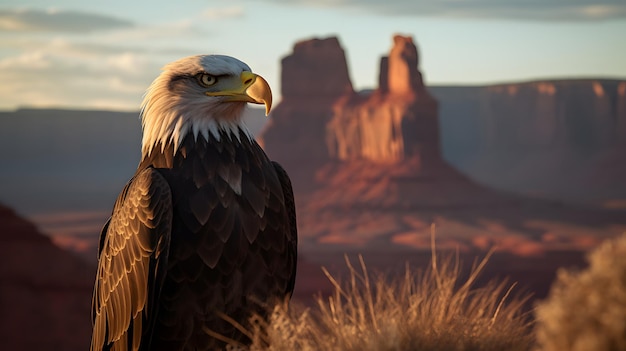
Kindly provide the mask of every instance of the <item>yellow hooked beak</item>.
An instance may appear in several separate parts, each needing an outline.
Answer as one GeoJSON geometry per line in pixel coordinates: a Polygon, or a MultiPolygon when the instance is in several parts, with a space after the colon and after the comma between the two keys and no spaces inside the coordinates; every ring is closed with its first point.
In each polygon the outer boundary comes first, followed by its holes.
{"type": "Polygon", "coordinates": [[[224,97],[223,101],[239,101],[265,105],[266,115],[268,115],[271,109],[272,101],[272,94],[269,85],[264,78],[251,72],[245,71],[240,74],[240,81],[233,88],[216,92],[206,92],[206,96],[219,96],[224,97]]]}

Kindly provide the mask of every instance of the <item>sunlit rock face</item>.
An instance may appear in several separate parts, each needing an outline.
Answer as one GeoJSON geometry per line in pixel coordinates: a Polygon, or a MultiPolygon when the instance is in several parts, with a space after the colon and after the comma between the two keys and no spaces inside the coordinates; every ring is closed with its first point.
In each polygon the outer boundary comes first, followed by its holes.
{"type": "Polygon", "coordinates": [[[419,62],[418,52],[411,36],[404,37],[396,34],[393,38],[393,46],[389,54],[387,61],[387,87],[390,93],[396,95],[414,95],[424,93],[425,90],[421,74],[418,68],[419,62]]]}
{"type": "Polygon", "coordinates": [[[342,160],[365,159],[375,161],[399,161],[409,158],[416,158],[427,163],[440,158],[439,128],[437,118],[437,103],[425,89],[421,74],[418,68],[419,60],[417,49],[411,37],[396,35],[393,40],[393,46],[388,56],[381,59],[378,88],[372,92],[363,92],[343,96],[333,107],[333,116],[327,125],[327,144],[330,157],[342,160]]]}

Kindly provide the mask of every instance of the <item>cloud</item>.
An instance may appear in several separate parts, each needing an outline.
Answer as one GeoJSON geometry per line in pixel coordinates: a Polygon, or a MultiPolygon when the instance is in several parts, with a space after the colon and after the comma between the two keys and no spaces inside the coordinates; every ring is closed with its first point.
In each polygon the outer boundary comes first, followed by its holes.
{"type": "Polygon", "coordinates": [[[2,9],[0,12],[0,32],[51,32],[82,33],[113,29],[128,28],[134,26],[132,22],[127,20],[106,15],[73,11],[65,11],[30,9],[2,9]]]}
{"type": "Polygon", "coordinates": [[[243,6],[230,6],[232,7],[216,8],[210,8],[206,10],[202,13],[201,17],[205,19],[216,20],[230,19],[237,18],[241,18],[245,16],[245,11],[243,6]]]}
{"type": "Polygon", "coordinates": [[[596,21],[626,18],[626,2],[622,0],[548,0],[538,1],[516,0],[392,0],[385,1],[372,0],[266,0],[271,2],[298,4],[304,5],[362,10],[393,15],[458,18],[503,19],[546,21],[596,21]]]}
{"type": "Polygon", "coordinates": [[[149,54],[133,52],[117,53],[102,55],[85,51],[68,42],[58,40],[37,50],[32,50],[13,56],[6,57],[0,60],[0,81],[9,83],[0,85],[0,106],[29,106],[46,107],[53,106],[94,107],[113,109],[138,109],[145,89],[158,73],[163,62],[149,54]]]}
{"type": "Polygon", "coordinates": [[[175,45],[159,46],[150,46],[138,45],[134,42],[126,43],[113,37],[100,37],[96,40],[73,39],[73,40],[63,37],[46,38],[17,36],[4,38],[3,47],[19,53],[15,55],[3,55],[0,50],[0,68],[7,65],[22,62],[34,68],[47,64],[40,60],[46,56],[53,56],[62,57],[69,61],[84,60],[98,60],[104,57],[110,62],[114,60],[120,61],[123,56],[128,63],[130,54],[157,57],[175,58],[197,54],[197,50],[175,45]]]}
{"type": "Polygon", "coordinates": [[[114,109],[138,109],[145,90],[164,64],[180,57],[198,54],[206,46],[205,41],[211,33],[196,24],[197,20],[187,19],[164,23],[136,24],[101,15],[71,12],[0,10],[0,34],[3,44],[0,48],[0,83],[0,109],[28,106],[46,107],[50,106],[95,107],[114,109]],[[65,21],[54,16],[60,15],[65,21]],[[104,31],[108,28],[117,30],[104,31]]]}

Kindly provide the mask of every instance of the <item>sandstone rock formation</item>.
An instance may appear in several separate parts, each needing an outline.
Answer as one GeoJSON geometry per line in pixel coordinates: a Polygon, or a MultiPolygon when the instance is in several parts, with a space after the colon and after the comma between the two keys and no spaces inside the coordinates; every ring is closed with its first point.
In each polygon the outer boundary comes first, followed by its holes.
{"type": "MultiPolygon", "coordinates": [[[[386,87],[392,95],[413,95],[424,94],[425,90],[421,74],[418,69],[419,59],[417,49],[413,41],[412,37],[406,37],[396,34],[393,38],[394,44],[391,50],[386,64],[388,72],[384,75],[381,71],[381,77],[386,75],[388,80],[386,87]]],[[[381,63],[381,68],[384,66],[381,63]]]]}
{"type": "Polygon", "coordinates": [[[399,161],[413,157],[427,163],[440,162],[440,150],[439,129],[437,113],[437,103],[425,89],[418,67],[419,63],[417,49],[411,37],[395,35],[394,44],[388,57],[383,57],[380,64],[379,87],[372,93],[365,93],[346,95],[333,105],[333,117],[327,125],[327,144],[331,157],[341,160],[365,159],[384,162],[399,161]]]}
{"type": "Polygon", "coordinates": [[[336,38],[314,39],[297,43],[294,47],[293,53],[282,60],[282,100],[272,113],[270,121],[259,138],[267,153],[273,158],[282,163],[291,174],[296,174],[294,187],[309,190],[314,182],[313,175],[321,166],[332,160],[348,161],[364,159],[383,162],[396,162],[411,158],[418,159],[417,164],[441,164],[437,103],[425,89],[418,67],[419,63],[417,49],[411,38],[397,35],[389,56],[381,58],[380,85],[374,92],[354,92],[351,85],[344,52],[336,38]]]}
{"type": "Polygon", "coordinates": [[[40,234],[34,226],[16,215],[12,210],[0,205],[0,311],[0,338],[4,350],[84,350],[88,348],[91,334],[91,297],[95,272],[95,266],[87,264],[70,253],[55,246],[50,239],[40,234]]]}

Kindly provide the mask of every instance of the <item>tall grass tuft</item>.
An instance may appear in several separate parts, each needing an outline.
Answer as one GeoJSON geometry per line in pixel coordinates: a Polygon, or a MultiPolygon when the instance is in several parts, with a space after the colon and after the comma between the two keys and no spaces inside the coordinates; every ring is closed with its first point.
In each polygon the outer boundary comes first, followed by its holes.
{"type": "Polygon", "coordinates": [[[334,288],[334,293],[328,297],[318,297],[316,306],[308,309],[279,306],[274,309],[268,325],[257,324],[258,328],[251,332],[253,343],[248,349],[253,351],[268,350],[375,350],[482,351],[529,350],[533,341],[527,316],[522,311],[526,298],[510,297],[513,286],[507,287],[506,283],[491,283],[483,287],[474,287],[476,280],[492,252],[474,266],[466,279],[461,279],[461,266],[457,255],[439,260],[433,246],[432,264],[425,272],[413,271],[407,266],[403,276],[390,281],[381,275],[375,276],[369,273],[361,256],[357,269],[346,256],[346,263],[350,273],[348,279],[343,283],[325,271],[334,288]]]}
{"type": "Polygon", "coordinates": [[[544,351],[565,350],[577,351],[598,350],[626,350],[626,233],[618,238],[606,241],[588,255],[590,267],[584,271],[578,272],[563,270],[559,271],[557,278],[551,289],[548,299],[538,305],[536,309],[537,322],[536,333],[539,349],[544,351]]]}

